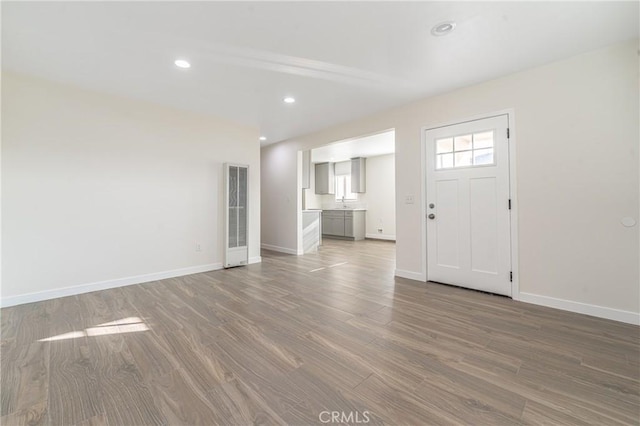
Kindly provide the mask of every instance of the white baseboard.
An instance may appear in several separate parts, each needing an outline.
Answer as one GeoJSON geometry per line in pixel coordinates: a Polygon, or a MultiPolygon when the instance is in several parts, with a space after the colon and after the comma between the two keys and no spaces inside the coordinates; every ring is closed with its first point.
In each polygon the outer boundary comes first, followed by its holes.
{"type": "Polygon", "coordinates": [[[609,319],[622,322],[636,325],[640,325],[640,313],[615,309],[601,306],[588,304],[562,299],[521,292],[519,295],[519,301],[579,313],[597,317],[609,319]]]}
{"type": "Polygon", "coordinates": [[[188,275],[222,269],[222,263],[214,263],[153,273],[121,278],[55,289],[0,298],[0,307],[6,307],[41,301],[51,299],[119,287],[176,277],[188,275]]]}
{"type": "Polygon", "coordinates": [[[395,276],[408,279],[426,282],[426,276],[425,274],[421,272],[407,271],[408,270],[395,269],[394,274],[395,276]]]}
{"type": "Polygon", "coordinates": [[[385,234],[371,234],[367,233],[364,238],[370,239],[374,239],[387,240],[396,241],[396,237],[395,235],[385,234]]]}
{"type": "Polygon", "coordinates": [[[248,264],[261,263],[262,261],[261,256],[255,256],[257,257],[252,257],[248,259],[248,264]]]}
{"type": "Polygon", "coordinates": [[[262,245],[261,243],[261,248],[274,251],[288,254],[297,255],[299,254],[297,250],[296,249],[292,249],[263,243],[262,245]]]}

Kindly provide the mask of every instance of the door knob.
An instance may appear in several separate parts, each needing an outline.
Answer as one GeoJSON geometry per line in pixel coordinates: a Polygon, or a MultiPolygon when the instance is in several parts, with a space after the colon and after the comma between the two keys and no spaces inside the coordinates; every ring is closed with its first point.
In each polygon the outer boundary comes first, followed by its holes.
{"type": "Polygon", "coordinates": [[[433,209],[435,206],[433,203],[430,203],[429,206],[429,208],[433,209]]]}
{"type": "Polygon", "coordinates": [[[434,218],[435,220],[435,214],[431,213],[433,214],[429,214],[428,217],[428,218],[433,220],[434,218]]]}

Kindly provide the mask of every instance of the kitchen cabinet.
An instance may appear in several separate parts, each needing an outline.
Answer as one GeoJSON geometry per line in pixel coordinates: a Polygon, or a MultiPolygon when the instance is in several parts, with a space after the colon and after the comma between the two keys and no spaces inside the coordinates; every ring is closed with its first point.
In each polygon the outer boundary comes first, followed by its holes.
{"type": "Polygon", "coordinates": [[[323,227],[322,231],[324,236],[341,238],[355,240],[363,240],[365,237],[365,210],[324,210],[322,216],[322,221],[323,227]]]}
{"type": "Polygon", "coordinates": [[[363,240],[365,237],[366,228],[365,225],[366,210],[346,210],[345,213],[345,237],[352,238],[356,240],[363,240]]]}
{"type": "Polygon", "coordinates": [[[344,236],[349,236],[353,237],[354,235],[353,222],[353,217],[348,217],[345,215],[344,223],[344,227],[345,231],[344,236]]]}
{"type": "Polygon", "coordinates": [[[310,184],[311,162],[311,150],[307,150],[302,152],[302,189],[306,189],[310,188],[310,184]]]}
{"type": "Polygon", "coordinates": [[[334,163],[330,163],[319,163],[315,165],[315,194],[335,194],[335,186],[334,167],[334,163]]]}
{"type": "Polygon", "coordinates": [[[366,193],[366,158],[352,158],[351,161],[351,193],[366,193]]]}
{"type": "Polygon", "coordinates": [[[322,216],[322,229],[323,235],[336,236],[345,236],[344,217],[344,211],[330,210],[324,210],[322,216]]]}

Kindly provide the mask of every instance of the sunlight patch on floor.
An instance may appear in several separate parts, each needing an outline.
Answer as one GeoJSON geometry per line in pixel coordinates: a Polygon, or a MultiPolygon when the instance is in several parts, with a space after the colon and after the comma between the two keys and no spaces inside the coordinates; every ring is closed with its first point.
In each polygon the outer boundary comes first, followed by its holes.
{"type": "Polygon", "coordinates": [[[97,325],[97,326],[88,328],[83,331],[74,331],[38,340],[40,342],[57,341],[62,340],[73,339],[83,337],[91,337],[107,335],[146,331],[150,329],[139,317],[129,317],[118,320],[97,325]]]}

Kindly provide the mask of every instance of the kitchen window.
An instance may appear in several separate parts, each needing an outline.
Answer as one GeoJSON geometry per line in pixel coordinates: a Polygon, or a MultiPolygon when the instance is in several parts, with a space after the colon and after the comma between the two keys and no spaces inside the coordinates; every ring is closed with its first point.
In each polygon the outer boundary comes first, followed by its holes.
{"type": "Polygon", "coordinates": [[[351,192],[351,175],[340,175],[335,177],[335,201],[350,200],[357,200],[357,193],[351,192]]]}

